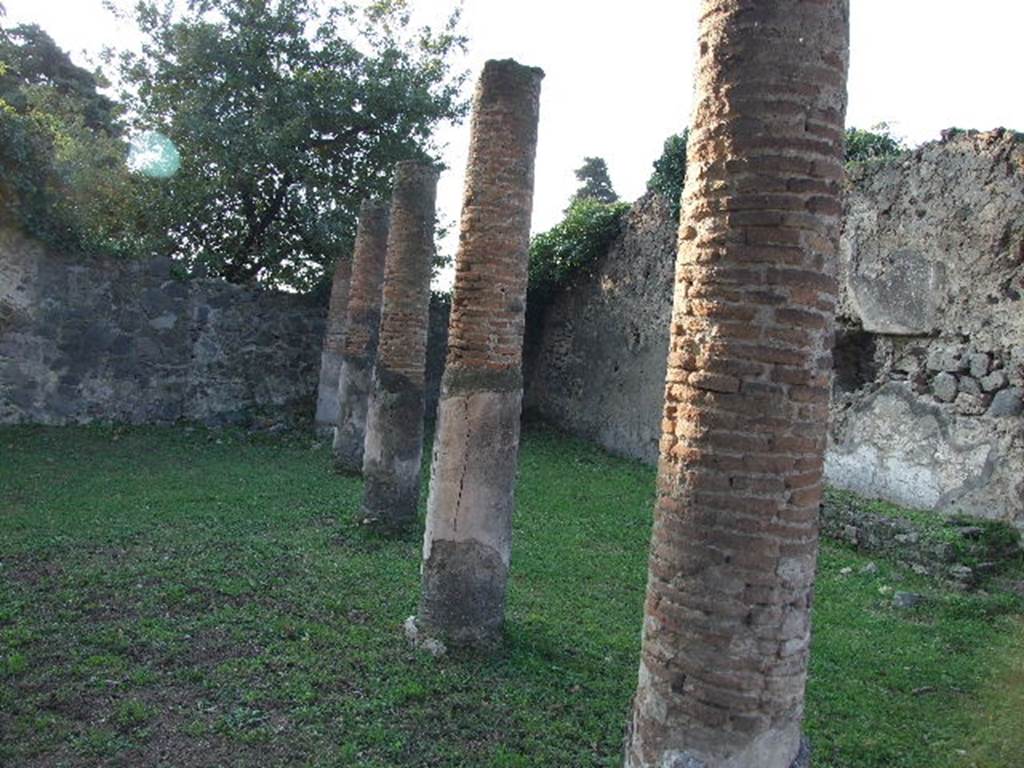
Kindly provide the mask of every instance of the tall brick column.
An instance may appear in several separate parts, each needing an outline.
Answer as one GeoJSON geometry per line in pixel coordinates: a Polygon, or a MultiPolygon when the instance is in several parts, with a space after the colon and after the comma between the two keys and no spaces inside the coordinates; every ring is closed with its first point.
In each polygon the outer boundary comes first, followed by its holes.
{"type": "Polygon", "coordinates": [[[629,768],[677,766],[784,768],[807,762],[801,731],[827,420],[836,280],[848,49],[848,0],[702,0],[697,90],[680,227],[657,498],[650,556],[640,670],[625,763],[629,768]]]}
{"type": "Polygon", "coordinates": [[[499,637],[503,621],[511,542],[511,526],[519,442],[522,389],[521,369],[529,235],[534,183],[534,168],[542,71],[507,60],[486,62],[475,96],[471,138],[449,331],[449,346],[440,399],[423,554],[421,599],[415,625],[420,632],[457,644],[490,643],[499,637]]]}
{"type": "Polygon", "coordinates": [[[333,275],[321,361],[314,425],[317,432],[325,432],[333,428],[337,420],[338,412],[338,377],[340,369],[352,262],[352,258],[346,255],[339,258],[333,275]]]}
{"type": "Polygon", "coordinates": [[[385,258],[388,233],[388,203],[364,200],[360,209],[346,319],[346,334],[342,347],[339,374],[337,382],[339,404],[333,446],[335,469],[358,474],[362,469],[368,399],[373,367],[377,352],[385,258]]]}
{"type": "Polygon", "coordinates": [[[434,255],[435,200],[438,172],[432,165],[403,161],[396,166],[387,247],[379,344],[369,405],[363,463],[365,486],[362,508],[364,518],[386,529],[401,529],[415,521],[420,488],[424,406],[425,366],[432,260],[434,255]]]}

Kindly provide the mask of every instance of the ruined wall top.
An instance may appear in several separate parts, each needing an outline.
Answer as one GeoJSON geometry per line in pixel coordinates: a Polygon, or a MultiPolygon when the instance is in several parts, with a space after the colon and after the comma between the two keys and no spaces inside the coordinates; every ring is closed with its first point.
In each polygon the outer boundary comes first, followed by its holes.
{"type": "Polygon", "coordinates": [[[1001,129],[993,131],[946,131],[941,141],[928,143],[910,153],[889,161],[851,165],[848,175],[840,265],[841,285],[840,318],[874,333],[905,336],[968,336],[979,347],[1001,346],[1011,339],[1024,344],[1024,135],[1001,129]]]}

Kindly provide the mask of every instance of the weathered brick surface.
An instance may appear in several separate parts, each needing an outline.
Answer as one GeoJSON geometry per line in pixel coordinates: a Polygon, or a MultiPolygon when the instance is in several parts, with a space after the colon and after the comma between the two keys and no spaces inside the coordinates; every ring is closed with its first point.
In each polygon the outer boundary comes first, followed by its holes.
{"type": "Polygon", "coordinates": [[[427,330],[430,295],[431,264],[434,254],[435,201],[438,172],[432,165],[404,161],[396,166],[388,233],[379,339],[368,410],[363,461],[364,486],[363,517],[388,528],[401,528],[415,521],[419,492],[419,477],[422,448],[427,330]]]}
{"type": "Polygon", "coordinates": [[[339,258],[335,268],[329,300],[328,314],[323,346],[324,351],[340,356],[342,352],[351,275],[353,263],[353,259],[347,255],[339,258]]]}
{"type": "Polygon", "coordinates": [[[639,683],[626,759],[627,766],[702,765],[789,768],[799,750],[825,436],[833,325],[849,10],[846,0],[704,0],[701,15],[697,97],[680,228],[659,473],[639,683]]]}
{"type": "Polygon", "coordinates": [[[423,585],[417,623],[422,631],[461,644],[493,642],[499,636],[503,621],[509,559],[522,393],[522,353],[529,235],[533,195],[541,71],[507,60],[486,62],[476,93],[449,330],[449,346],[440,400],[424,546],[423,585]]]}
{"type": "Polygon", "coordinates": [[[389,210],[387,203],[367,200],[361,206],[354,252],[351,282],[346,311],[346,331],[340,352],[340,363],[336,384],[339,401],[333,447],[335,466],[342,471],[361,472],[367,409],[373,366],[377,351],[385,257],[387,248],[389,210]]]}
{"type": "Polygon", "coordinates": [[[476,93],[452,304],[447,365],[449,389],[470,372],[491,378],[510,373],[514,379],[521,368],[529,234],[532,208],[540,85],[543,75],[542,70],[507,60],[487,62],[476,93]]]}
{"type": "Polygon", "coordinates": [[[323,345],[314,424],[318,430],[328,429],[334,426],[338,417],[338,380],[346,321],[346,314],[353,259],[349,255],[344,255],[338,259],[333,276],[328,308],[327,323],[323,345]]]}

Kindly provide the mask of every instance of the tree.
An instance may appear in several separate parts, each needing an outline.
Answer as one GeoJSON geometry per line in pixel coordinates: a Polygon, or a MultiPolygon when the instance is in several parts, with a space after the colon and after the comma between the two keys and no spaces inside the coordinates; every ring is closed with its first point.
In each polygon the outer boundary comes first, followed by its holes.
{"type": "Polygon", "coordinates": [[[661,156],[653,164],[654,170],[647,183],[648,190],[661,195],[671,202],[674,217],[678,218],[680,204],[686,173],[686,162],[687,140],[690,129],[686,128],[679,134],[674,134],[665,140],[661,156]]]}
{"type": "Polygon", "coordinates": [[[588,199],[603,203],[614,203],[619,199],[613,188],[605,160],[599,157],[585,157],[580,168],[576,169],[574,173],[581,185],[573,195],[572,202],[588,199]]]}
{"type": "Polygon", "coordinates": [[[461,119],[466,108],[460,94],[464,75],[453,71],[450,58],[465,47],[455,12],[441,30],[412,30],[406,0],[378,0],[360,11],[345,3],[320,13],[314,0],[194,0],[180,17],[173,12],[174,4],[141,0],[134,16],[145,39],[141,53],[120,56],[120,73],[135,129],[154,131],[171,140],[181,157],[181,169],[164,183],[150,206],[153,231],[166,233],[169,252],[191,266],[204,265],[209,272],[236,281],[309,289],[321,281],[338,253],[350,251],[360,200],[387,194],[393,165],[402,159],[432,160],[437,152],[430,135],[440,121],[461,119]]]}
{"type": "Polygon", "coordinates": [[[137,196],[136,184],[125,167],[127,147],[123,139],[118,105],[99,91],[106,83],[100,74],[78,67],[38,25],[18,25],[0,33],[0,208],[6,221],[22,228],[25,232],[63,250],[109,252],[135,245],[131,224],[138,209],[133,203],[137,196]]]}
{"type": "Polygon", "coordinates": [[[121,127],[118,123],[118,110],[115,102],[98,91],[108,84],[98,75],[74,64],[70,58],[44,30],[34,24],[17,26],[7,30],[0,44],[0,51],[5,67],[0,76],[0,95],[15,111],[23,114],[34,108],[61,117],[65,122],[79,121],[89,129],[113,135],[119,134],[121,127]]]}
{"type": "Polygon", "coordinates": [[[614,240],[622,232],[624,219],[631,206],[625,202],[601,203],[591,197],[574,198],[566,210],[563,220],[545,232],[539,233],[530,240],[528,255],[528,285],[526,319],[526,333],[529,340],[534,340],[542,330],[545,311],[555,296],[576,277],[587,273],[608,250],[614,240]]]}
{"type": "Polygon", "coordinates": [[[655,513],[652,535],[639,677],[626,753],[627,768],[678,766],[785,768],[804,763],[801,731],[828,410],[832,330],[835,306],[849,21],[849,0],[702,0],[696,104],[688,151],[689,168],[682,208],[655,513]]]}

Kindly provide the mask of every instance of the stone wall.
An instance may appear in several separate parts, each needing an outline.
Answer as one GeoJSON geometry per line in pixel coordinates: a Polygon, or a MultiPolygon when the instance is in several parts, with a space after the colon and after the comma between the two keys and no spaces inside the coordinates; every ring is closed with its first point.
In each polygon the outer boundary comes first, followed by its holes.
{"type": "MultiPolygon", "coordinates": [[[[951,134],[895,161],[851,168],[845,204],[840,263],[841,290],[832,425],[826,471],[831,484],[910,506],[1007,519],[1024,528],[1024,420],[1020,414],[1024,371],[1024,140],[1009,132],[951,134]]],[[[676,229],[664,202],[647,196],[634,206],[617,241],[593,271],[564,290],[546,311],[539,337],[530,352],[528,407],[555,425],[599,443],[613,452],[651,462],[656,460],[663,395],[676,229]]]]}
{"type": "Polygon", "coordinates": [[[844,290],[837,335],[837,381],[834,394],[832,440],[826,470],[833,485],[919,507],[962,511],[987,517],[1010,516],[1024,526],[1024,424],[1021,417],[1021,396],[1024,391],[1024,139],[1009,132],[949,134],[942,142],[926,145],[901,162],[851,168],[840,266],[844,290]]]}
{"type": "Polygon", "coordinates": [[[590,275],[583,276],[557,297],[546,310],[539,336],[533,332],[527,350],[526,373],[527,377],[526,408],[563,429],[598,443],[614,453],[654,463],[658,455],[674,269],[676,229],[668,202],[658,196],[645,196],[628,212],[622,234],[590,275]]]}
{"type": "Polygon", "coordinates": [[[324,307],[311,299],[289,294],[248,290],[216,280],[183,281],[172,277],[169,260],[112,261],[63,258],[7,230],[0,232],[0,423],[66,424],[91,422],[168,423],[183,420],[212,424],[249,424],[266,419],[311,418],[324,326],[324,307]]]}
{"type": "MultiPolygon", "coordinates": [[[[12,231],[0,227],[0,424],[24,423],[59,424],[106,422],[166,424],[181,420],[216,426],[231,424],[257,426],[275,423],[303,424],[313,417],[326,313],[321,299],[280,292],[251,290],[217,280],[180,280],[171,275],[171,262],[165,259],[125,261],[72,258],[56,255],[12,231]]],[[[433,417],[443,364],[447,329],[447,305],[436,301],[431,304],[426,393],[429,419],[433,417]]]]}

